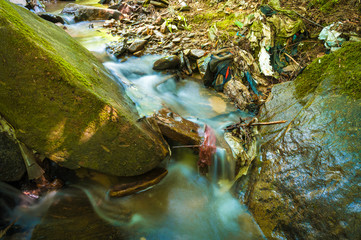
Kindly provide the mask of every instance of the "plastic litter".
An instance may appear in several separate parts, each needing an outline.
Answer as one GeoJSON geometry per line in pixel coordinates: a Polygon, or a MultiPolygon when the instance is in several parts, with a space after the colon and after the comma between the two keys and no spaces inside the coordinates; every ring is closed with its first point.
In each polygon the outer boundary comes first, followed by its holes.
{"type": "Polygon", "coordinates": [[[244,73],[246,74],[245,75],[247,80],[250,85],[251,88],[254,93],[258,96],[260,95],[260,93],[257,89],[256,86],[257,88],[257,83],[254,78],[253,79],[251,75],[248,71],[244,73]]]}
{"type": "Polygon", "coordinates": [[[212,41],[216,40],[218,34],[218,30],[216,26],[216,24],[213,24],[215,25],[211,25],[213,26],[209,28],[208,33],[209,39],[212,41]]]}
{"type": "Polygon", "coordinates": [[[325,42],[325,46],[326,48],[332,50],[330,51],[335,51],[341,48],[342,43],[346,40],[345,39],[340,37],[341,33],[336,31],[335,29],[336,29],[342,24],[341,22],[337,22],[323,28],[319,35],[318,39],[320,40],[324,40],[325,42]]]}
{"type": "Polygon", "coordinates": [[[259,61],[261,72],[266,76],[272,76],[274,74],[273,69],[270,63],[270,56],[269,54],[263,46],[259,54],[259,61]]]}

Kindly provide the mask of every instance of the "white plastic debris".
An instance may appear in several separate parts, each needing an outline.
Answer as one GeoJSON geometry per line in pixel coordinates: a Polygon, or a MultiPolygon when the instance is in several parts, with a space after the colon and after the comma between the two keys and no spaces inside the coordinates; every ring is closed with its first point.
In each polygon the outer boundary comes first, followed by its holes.
{"type": "Polygon", "coordinates": [[[325,42],[325,46],[327,49],[331,49],[331,51],[335,51],[339,49],[341,46],[341,45],[345,40],[344,38],[338,37],[342,34],[341,33],[334,30],[342,24],[341,22],[336,22],[338,23],[334,23],[322,29],[322,30],[319,35],[319,40],[324,40],[325,42]]]}
{"type": "Polygon", "coordinates": [[[260,52],[259,55],[259,61],[261,72],[266,76],[272,76],[274,74],[273,69],[270,63],[270,56],[264,47],[262,47],[260,52]]]}

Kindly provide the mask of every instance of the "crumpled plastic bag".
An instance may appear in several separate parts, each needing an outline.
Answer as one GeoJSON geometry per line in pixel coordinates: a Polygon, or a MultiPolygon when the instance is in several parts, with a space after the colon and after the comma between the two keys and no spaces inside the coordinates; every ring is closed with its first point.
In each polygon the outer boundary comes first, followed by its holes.
{"type": "Polygon", "coordinates": [[[255,20],[250,28],[250,31],[247,37],[251,44],[252,48],[257,48],[258,46],[265,47],[268,49],[272,47],[273,45],[273,40],[270,26],[269,25],[264,23],[260,20],[255,20]]]}
{"type": "Polygon", "coordinates": [[[272,15],[272,17],[267,18],[267,22],[271,23],[273,26],[273,30],[274,28],[277,37],[286,38],[292,37],[295,34],[299,32],[304,32],[305,27],[303,21],[300,19],[294,20],[289,17],[285,15],[272,15]]]}
{"type": "Polygon", "coordinates": [[[272,76],[274,74],[273,69],[270,63],[270,56],[269,54],[263,46],[259,54],[259,61],[261,72],[266,76],[272,76]]]}
{"type": "Polygon", "coordinates": [[[341,22],[337,22],[323,28],[319,35],[318,39],[320,40],[324,40],[325,42],[325,44],[324,44],[326,48],[332,50],[330,51],[335,51],[339,49],[344,41],[345,41],[345,39],[340,37],[341,33],[336,31],[335,29],[339,27],[342,23],[341,22]]]}

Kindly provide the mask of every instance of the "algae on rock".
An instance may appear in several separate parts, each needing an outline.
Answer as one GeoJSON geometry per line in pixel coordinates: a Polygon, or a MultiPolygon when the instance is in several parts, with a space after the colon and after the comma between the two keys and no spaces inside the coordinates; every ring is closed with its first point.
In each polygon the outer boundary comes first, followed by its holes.
{"type": "Polygon", "coordinates": [[[0,102],[0,114],[15,128],[17,138],[28,146],[64,166],[70,168],[86,167],[109,174],[125,176],[141,174],[150,170],[159,164],[168,154],[168,147],[155,124],[146,120],[138,122],[138,116],[132,103],[121,88],[112,78],[94,56],[61,29],[30,12],[6,1],[0,1],[0,51],[2,55],[0,66],[1,79],[0,102]]]}

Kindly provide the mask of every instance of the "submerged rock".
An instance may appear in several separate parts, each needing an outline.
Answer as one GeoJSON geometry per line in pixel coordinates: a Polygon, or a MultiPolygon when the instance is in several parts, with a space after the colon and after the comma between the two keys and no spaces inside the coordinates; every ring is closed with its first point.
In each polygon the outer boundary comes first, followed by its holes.
{"type": "Polygon", "coordinates": [[[267,238],[272,239],[361,239],[359,224],[361,216],[360,206],[361,192],[361,123],[360,119],[361,105],[361,43],[346,44],[337,52],[316,60],[293,82],[289,82],[277,85],[272,89],[272,99],[261,109],[261,121],[288,120],[288,126],[276,125],[264,127],[261,133],[264,139],[261,154],[261,160],[253,170],[246,201],[251,211],[267,238]]]}
{"type": "Polygon", "coordinates": [[[61,29],[26,10],[5,1],[0,1],[0,51],[2,55],[2,64],[0,64],[1,83],[0,100],[0,113],[15,129],[17,138],[27,146],[63,166],[72,169],[83,167],[118,176],[129,176],[142,174],[156,167],[168,154],[168,146],[159,132],[158,126],[153,122],[145,120],[137,121],[139,117],[133,104],[120,87],[111,77],[100,62],[88,51],[61,29]]]}
{"type": "Polygon", "coordinates": [[[126,239],[129,235],[121,226],[129,223],[133,214],[118,203],[107,201],[101,187],[95,186],[88,186],[88,189],[85,188],[87,195],[80,189],[74,188],[68,189],[58,193],[55,195],[56,201],[51,202],[51,199],[48,195],[49,210],[44,205],[41,211],[46,211],[40,222],[36,226],[32,234],[31,239],[49,239],[53,240],[68,239],[72,239],[75,235],[77,239],[126,239]]]}
{"type": "Polygon", "coordinates": [[[113,19],[117,20],[121,19],[122,15],[122,13],[116,10],[97,7],[88,6],[80,5],[72,3],[70,3],[66,5],[62,11],[63,14],[70,14],[74,15],[74,21],[77,22],[83,21],[102,20],[109,20],[113,18],[113,19]]]}

